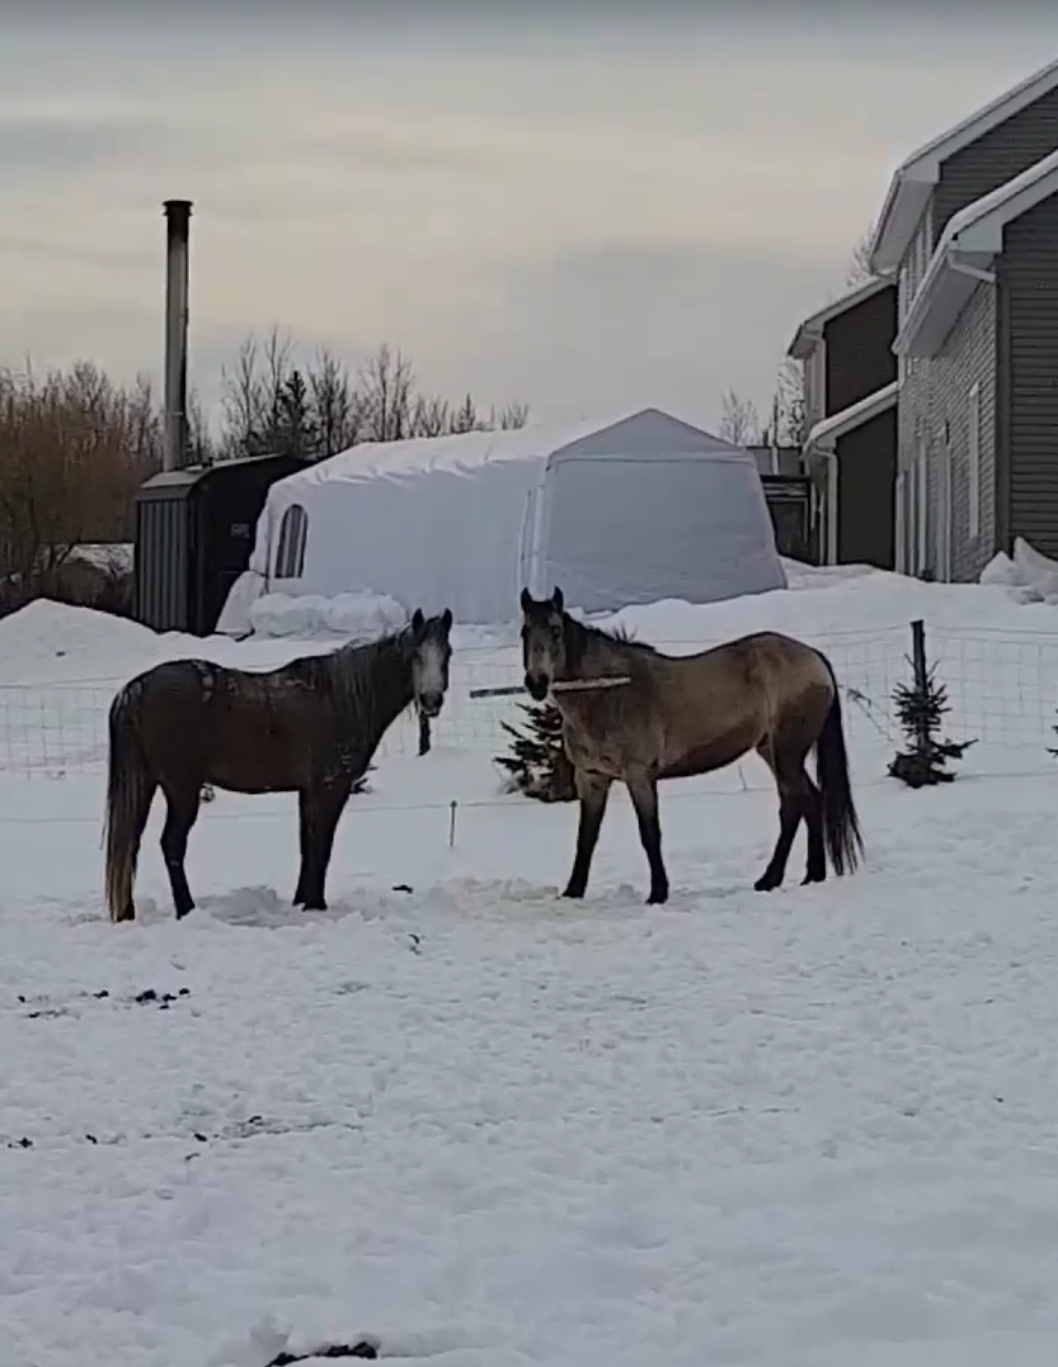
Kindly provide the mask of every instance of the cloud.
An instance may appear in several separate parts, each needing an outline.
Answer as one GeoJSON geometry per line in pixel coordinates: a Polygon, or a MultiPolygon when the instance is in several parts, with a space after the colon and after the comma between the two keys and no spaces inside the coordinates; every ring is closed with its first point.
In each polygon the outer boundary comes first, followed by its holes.
{"type": "Polygon", "coordinates": [[[618,406],[656,404],[696,421],[715,422],[721,392],[735,386],[764,409],[771,399],[777,370],[794,320],[809,313],[834,287],[833,265],[826,254],[796,258],[754,248],[716,253],[697,240],[678,243],[618,242],[562,253],[550,262],[510,271],[504,279],[501,305],[486,325],[465,338],[460,352],[430,365],[429,381],[451,391],[472,383],[487,401],[528,400],[540,415],[563,421],[618,406]]]}
{"type": "Polygon", "coordinates": [[[206,368],[232,357],[243,334],[279,323],[310,347],[324,339],[357,359],[385,340],[404,346],[430,385],[499,402],[518,395],[542,411],[611,405],[628,395],[713,414],[728,385],[766,401],[777,361],[797,321],[839,290],[850,248],[880,208],[890,170],[915,146],[1030,70],[1058,24],[1042,15],[978,37],[917,31],[911,58],[873,22],[816,27],[772,14],[761,24],[709,8],[591,31],[586,21],[485,20],[434,10],[431,25],[402,29],[358,10],[342,21],[318,8],[311,22],[275,19],[258,6],[159,32],[116,21],[88,26],[70,14],[61,31],[18,19],[0,54],[0,359],[88,354],[126,371],[161,363],[163,198],[192,198],[191,363],[207,389],[206,368]]]}
{"type": "Polygon", "coordinates": [[[165,128],[159,119],[142,118],[133,122],[116,118],[86,118],[82,115],[45,114],[5,112],[0,108],[0,170],[6,177],[44,179],[75,173],[90,172],[106,164],[121,166],[147,151],[165,128]]]}

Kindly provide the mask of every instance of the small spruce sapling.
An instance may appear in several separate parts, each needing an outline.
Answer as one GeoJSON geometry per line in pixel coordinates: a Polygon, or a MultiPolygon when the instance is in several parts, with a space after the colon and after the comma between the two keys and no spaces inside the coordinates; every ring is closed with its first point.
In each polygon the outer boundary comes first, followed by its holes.
{"type": "Polygon", "coordinates": [[[937,738],[944,718],[950,710],[945,687],[935,681],[935,667],[929,667],[913,684],[897,684],[893,692],[893,700],[899,722],[909,742],[909,748],[898,753],[889,766],[888,773],[914,789],[953,781],[955,775],[947,769],[948,763],[960,760],[975,740],[960,742],[937,738]]]}
{"type": "Polygon", "coordinates": [[[561,712],[551,701],[540,704],[519,704],[529,720],[528,730],[521,730],[505,722],[500,724],[512,738],[511,753],[497,757],[496,762],[510,774],[509,789],[546,802],[573,801],[576,797],[573,767],[563,747],[561,712]]]}

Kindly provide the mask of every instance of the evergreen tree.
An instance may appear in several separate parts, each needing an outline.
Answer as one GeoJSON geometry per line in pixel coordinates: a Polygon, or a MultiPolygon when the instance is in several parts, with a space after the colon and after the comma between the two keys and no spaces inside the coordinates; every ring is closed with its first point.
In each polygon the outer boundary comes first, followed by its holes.
{"type": "Polygon", "coordinates": [[[955,775],[947,769],[948,762],[959,760],[975,741],[958,742],[937,739],[945,716],[950,710],[946,689],[935,681],[935,668],[931,667],[920,680],[911,684],[897,684],[893,692],[893,700],[899,722],[909,743],[909,749],[898,753],[889,765],[889,774],[913,788],[953,781],[955,775]]]}
{"type": "Polygon", "coordinates": [[[510,788],[545,802],[571,801],[576,798],[573,767],[564,749],[561,736],[562,718],[558,708],[549,701],[542,704],[519,705],[529,720],[528,729],[522,730],[503,722],[502,727],[512,738],[511,753],[495,761],[511,775],[510,788]]]}
{"type": "Polygon", "coordinates": [[[283,383],[278,395],[276,429],[273,440],[275,451],[309,460],[315,456],[319,445],[318,427],[313,412],[313,405],[307,384],[301,372],[295,368],[283,383]]]}

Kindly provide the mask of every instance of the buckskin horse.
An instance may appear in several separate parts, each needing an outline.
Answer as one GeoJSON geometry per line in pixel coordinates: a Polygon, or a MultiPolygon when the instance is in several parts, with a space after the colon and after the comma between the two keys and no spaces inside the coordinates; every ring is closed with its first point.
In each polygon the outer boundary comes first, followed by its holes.
{"type": "Polygon", "coordinates": [[[692,655],[673,657],[649,646],[577,621],[564,610],[563,592],[557,587],[549,600],[535,601],[526,589],[521,594],[524,684],[532,699],[543,702],[550,692],[563,720],[563,744],[574,767],[580,814],[575,859],[564,897],[582,898],[613,781],[627,784],[650,871],[649,903],[665,903],[670,887],[662,855],[657,781],[699,775],[724,767],[755,749],[774,775],[779,797],[779,835],[772,857],[754,887],[762,892],[780,886],[801,819],[807,826],[806,884],[827,878],[827,856],[838,875],[854,871],[864,848],[851,789],[839,691],[833,670],[825,655],[794,638],[771,632],[753,634],[692,655]],[[815,748],[818,785],[809,778],[804,761],[815,748]],[[562,688],[572,681],[583,681],[585,687],[562,688]]]}

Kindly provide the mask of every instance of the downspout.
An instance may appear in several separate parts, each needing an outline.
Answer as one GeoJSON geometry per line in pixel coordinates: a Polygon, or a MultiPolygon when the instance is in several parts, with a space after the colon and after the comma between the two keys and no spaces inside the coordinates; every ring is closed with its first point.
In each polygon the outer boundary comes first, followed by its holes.
{"type": "Polygon", "coordinates": [[[838,463],[836,450],[809,442],[805,448],[805,455],[808,462],[818,459],[826,465],[825,493],[824,497],[825,537],[824,564],[835,566],[838,562],[838,528],[837,524],[838,502],[838,463]]]}

